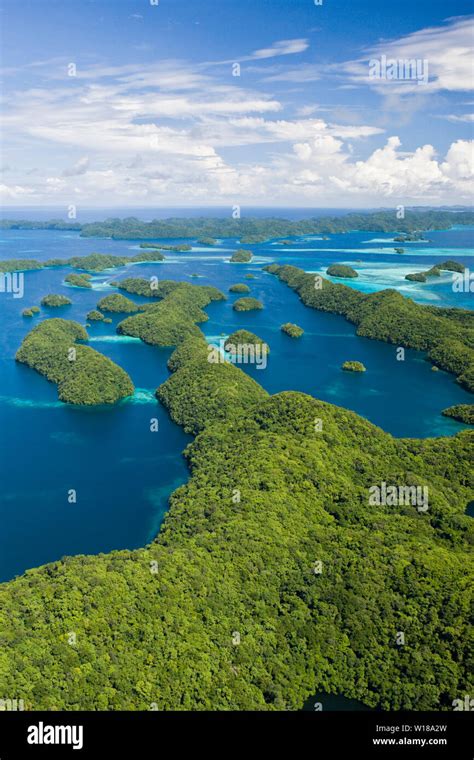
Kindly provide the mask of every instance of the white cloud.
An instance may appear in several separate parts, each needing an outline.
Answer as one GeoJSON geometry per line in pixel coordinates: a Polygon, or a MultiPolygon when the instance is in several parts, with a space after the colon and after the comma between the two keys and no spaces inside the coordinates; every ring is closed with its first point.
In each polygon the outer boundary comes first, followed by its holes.
{"type": "Polygon", "coordinates": [[[64,169],[62,173],[63,178],[64,177],[76,176],[80,175],[85,174],[88,169],[89,165],[89,157],[83,157],[76,162],[72,167],[64,169]]]}
{"type": "Polygon", "coordinates": [[[290,40],[284,40],[276,42],[270,47],[257,50],[251,55],[251,59],[264,59],[304,52],[309,46],[308,39],[292,39],[290,40]]]}
{"type": "Polygon", "coordinates": [[[412,92],[432,93],[439,91],[468,91],[474,89],[474,63],[472,54],[473,32],[473,21],[471,16],[452,19],[444,26],[425,28],[401,38],[382,42],[365,51],[363,59],[342,64],[342,72],[354,81],[372,86],[378,90],[403,93],[412,92]],[[404,61],[426,61],[429,80],[427,84],[418,85],[416,81],[399,81],[391,79],[382,80],[371,78],[369,74],[369,60],[374,59],[380,60],[383,55],[387,60],[404,61]]]}

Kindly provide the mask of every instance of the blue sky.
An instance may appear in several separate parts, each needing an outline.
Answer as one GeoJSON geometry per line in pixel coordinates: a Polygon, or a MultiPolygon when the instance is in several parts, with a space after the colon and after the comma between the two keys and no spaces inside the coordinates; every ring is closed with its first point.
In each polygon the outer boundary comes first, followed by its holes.
{"type": "Polygon", "coordinates": [[[51,205],[116,206],[236,204],[352,207],[470,203],[472,197],[473,75],[471,2],[459,1],[400,0],[396,3],[368,0],[323,0],[320,6],[312,0],[158,0],[63,0],[1,0],[2,42],[2,202],[7,205],[51,205]]]}

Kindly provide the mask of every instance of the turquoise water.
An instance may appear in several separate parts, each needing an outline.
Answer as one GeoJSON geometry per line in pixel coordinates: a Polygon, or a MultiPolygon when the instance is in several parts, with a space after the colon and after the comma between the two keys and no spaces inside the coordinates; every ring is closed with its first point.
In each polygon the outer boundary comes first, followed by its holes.
{"type": "MultiPolygon", "coordinates": [[[[208,306],[209,321],[201,326],[211,343],[241,326],[254,331],[271,345],[267,369],[241,365],[271,393],[292,388],[353,410],[397,436],[452,435],[465,426],[440,414],[442,409],[457,403],[472,403],[472,396],[458,386],[450,374],[432,371],[421,353],[407,350],[405,362],[397,362],[394,346],[357,337],[353,326],[340,317],[307,309],[292,290],[261,269],[270,262],[290,263],[310,271],[323,271],[332,262],[350,263],[362,274],[359,280],[350,284],[366,291],[395,286],[422,303],[472,308],[473,293],[454,293],[449,277],[432,284],[406,283],[401,269],[424,270],[444,257],[459,259],[474,271],[471,230],[461,229],[427,234],[431,242],[405,245],[407,253],[399,257],[390,250],[392,236],[358,232],[333,236],[327,241],[304,237],[288,247],[273,243],[250,246],[256,256],[250,265],[232,265],[227,262],[238,241],[222,241],[215,248],[197,247],[192,253],[168,255],[164,263],[134,265],[92,276],[93,290],[68,287],[63,278],[73,270],[59,268],[25,273],[25,298],[15,300],[11,294],[0,294],[2,312],[0,418],[2,429],[2,485],[0,549],[0,581],[30,568],[69,554],[106,552],[116,548],[136,548],[156,536],[171,492],[188,477],[182,452],[190,439],[173,423],[154,397],[154,389],[168,377],[166,363],[172,349],[159,349],[116,335],[115,328],[122,315],[114,317],[112,324],[93,323],[89,330],[92,346],[114,360],[129,373],[137,389],[135,396],[112,408],[77,409],[58,402],[56,387],[29,368],[16,364],[13,357],[25,334],[41,319],[58,315],[85,323],[85,315],[104,294],[116,292],[109,283],[126,275],[167,278],[217,286],[226,291],[233,282],[247,282],[266,308],[261,312],[235,313],[231,304],[238,296],[208,306]],[[59,310],[43,309],[40,317],[30,320],[21,317],[23,308],[37,304],[46,293],[63,293],[73,299],[73,305],[59,310]],[[292,321],[306,329],[303,338],[295,341],[280,332],[281,323],[292,321]],[[364,375],[341,372],[343,360],[361,360],[368,369],[364,375]],[[150,432],[150,418],[159,418],[159,433],[150,432]],[[77,490],[77,504],[69,504],[68,491],[77,490]],[[255,280],[244,280],[245,273],[255,274],[255,280]]],[[[120,254],[140,251],[138,242],[79,238],[78,232],[9,230],[1,232],[0,258],[67,258],[94,252],[120,254]]]]}

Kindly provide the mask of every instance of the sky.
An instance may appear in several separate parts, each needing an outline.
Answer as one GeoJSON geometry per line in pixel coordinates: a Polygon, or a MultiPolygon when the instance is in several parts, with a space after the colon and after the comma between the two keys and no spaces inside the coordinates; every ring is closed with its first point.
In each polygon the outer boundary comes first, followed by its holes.
{"type": "Polygon", "coordinates": [[[0,199],[4,206],[51,206],[116,207],[233,205],[362,208],[398,205],[469,205],[473,196],[473,30],[472,3],[465,0],[377,0],[20,0],[0,0],[2,110],[0,199]]]}

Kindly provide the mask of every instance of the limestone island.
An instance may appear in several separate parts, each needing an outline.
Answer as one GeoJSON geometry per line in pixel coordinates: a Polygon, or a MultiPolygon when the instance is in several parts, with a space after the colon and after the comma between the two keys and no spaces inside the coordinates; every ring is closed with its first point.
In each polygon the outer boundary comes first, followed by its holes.
{"type": "Polygon", "coordinates": [[[361,362],[357,361],[345,361],[342,366],[343,371],[358,372],[366,372],[366,367],[361,362]]]}
{"type": "Polygon", "coordinates": [[[59,399],[68,403],[82,405],[110,404],[134,393],[133,382],[125,371],[104,355],[88,346],[83,345],[76,341],[88,341],[88,335],[84,328],[76,322],[53,317],[42,322],[30,331],[23,341],[16,355],[16,360],[34,369],[51,381],[57,384],[59,399]]]}
{"type": "Polygon", "coordinates": [[[89,322],[96,321],[102,321],[104,320],[104,316],[100,311],[96,310],[90,310],[86,316],[86,320],[89,322]]]}
{"type": "Polygon", "coordinates": [[[230,259],[230,263],[248,263],[252,261],[253,256],[252,252],[244,249],[240,249],[236,250],[230,259]]]}
{"type": "Polygon", "coordinates": [[[238,283],[233,285],[229,287],[229,292],[236,293],[249,293],[251,288],[247,285],[242,283],[238,283]]]}
{"type": "Polygon", "coordinates": [[[91,275],[86,273],[80,274],[76,274],[72,273],[65,277],[65,282],[75,287],[83,288],[87,288],[91,289],[92,285],[90,281],[91,279],[91,275]]]}
{"type": "Polygon", "coordinates": [[[239,347],[246,346],[261,346],[266,354],[270,354],[270,349],[267,343],[254,333],[244,329],[241,329],[234,332],[227,338],[224,346],[225,350],[231,353],[238,353],[239,347]]]}
{"type": "Polygon", "coordinates": [[[334,277],[345,278],[356,278],[360,275],[351,267],[346,265],[339,264],[335,264],[328,267],[326,271],[327,274],[334,277]]]}
{"type": "Polygon", "coordinates": [[[281,325],[281,331],[293,338],[300,338],[304,333],[304,329],[299,326],[293,323],[288,323],[281,325]]]}
{"type": "Polygon", "coordinates": [[[146,249],[154,249],[153,255],[156,255],[155,251],[159,249],[168,251],[173,252],[188,252],[192,250],[192,246],[187,244],[180,244],[176,245],[153,243],[141,243],[139,248],[146,249]]]}
{"type": "Polygon", "coordinates": [[[443,415],[449,417],[466,424],[474,424],[474,404],[458,404],[445,409],[442,412],[443,415]]]}
{"type": "Polygon", "coordinates": [[[29,308],[25,308],[22,312],[22,316],[27,317],[32,317],[37,314],[41,312],[38,306],[33,306],[29,308]]]}
{"type": "Polygon", "coordinates": [[[136,313],[142,309],[130,299],[120,294],[111,294],[101,299],[97,305],[97,309],[102,312],[125,313],[136,313]]]}
{"type": "Polygon", "coordinates": [[[426,277],[425,273],[421,272],[408,274],[404,278],[409,281],[422,282],[426,282],[426,277]]]}
{"type": "Polygon", "coordinates": [[[236,311],[242,311],[259,310],[263,309],[263,305],[261,301],[251,297],[243,297],[235,301],[232,308],[236,311]]]}
{"type": "Polygon", "coordinates": [[[42,306],[53,307],[59,307],[72,304],[72,301],[68,298],[62,295],[54,294],[50,294],[42,298],[41,303],[42,306]]]}
{"type": "Polygon", "coordinates": [[[198,238],[197,243],[200,245],[208,246],[212,246],[216,245],[217,241],[214,238],[210,237],[203,237],[199,239],[198,238]]]}

